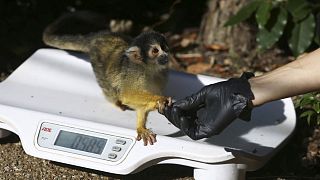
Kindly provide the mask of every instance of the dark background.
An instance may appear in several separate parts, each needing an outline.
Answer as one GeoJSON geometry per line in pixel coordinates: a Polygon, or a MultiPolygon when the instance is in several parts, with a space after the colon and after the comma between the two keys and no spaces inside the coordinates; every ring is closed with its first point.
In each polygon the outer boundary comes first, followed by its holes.
{"type": "MultiPolygon", "coordinates": [[[[18,66],[36,50],[43,47],[42,38],[42,32],[47,25],[65,13],[83,10],[100,13],[111,19],[129,19],[133,21],[134,25],[134,35],[140,32],[143,27],[151,25],[160,20],[161,15],[168,13],[174,1],[168,0],[155,1],[149,0],[97,0],[93,1],[77,0],[68,0],[64,1],[58,0],[0,0],[0,72],[6,72],[14,70],[18,66]]],[[[154,29],[161,32],[178,32],[182,30],[186,27],[199,26],[202,15],[206,8],[205,1],[184,0],[177,4],[173,13],[168,21],[154,29]]]]}

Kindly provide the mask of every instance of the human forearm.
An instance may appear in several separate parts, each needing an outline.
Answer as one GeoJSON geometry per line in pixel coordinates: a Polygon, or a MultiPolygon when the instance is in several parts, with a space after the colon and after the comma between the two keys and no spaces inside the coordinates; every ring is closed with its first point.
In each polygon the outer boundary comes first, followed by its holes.
{"type": "Polygon", "coordinates": [[[273,100],[284,98],[313,91],[320,90],[320,49],[316,50],[303,57],[281,67],[272,71],[261,76],[255,77],[250,79],[249,82],[251,86],[252,91],[255,97],[256,98],[252,101],[254,106],[257,106],[273,100]]]}

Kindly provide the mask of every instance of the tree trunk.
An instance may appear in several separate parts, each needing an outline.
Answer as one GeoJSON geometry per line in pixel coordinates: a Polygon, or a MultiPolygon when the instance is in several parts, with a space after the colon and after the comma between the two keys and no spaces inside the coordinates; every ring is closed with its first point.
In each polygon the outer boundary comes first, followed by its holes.
{"type": "Polygon", "coordinates": [[[229,48],[230,52],[234,52],[238,54],[247,54],[255,45],[254,32],[247,24],[243,23],[233,26],[224,27],[225,22],[233,15],[244,5],[247,3],[247,0],[208,0],[208,9],[204,16],[203,16],[200,29],[200,33],[198,41],[201,44],[205,46],[212,45],[218,45],[222,47],[229,48]]]}

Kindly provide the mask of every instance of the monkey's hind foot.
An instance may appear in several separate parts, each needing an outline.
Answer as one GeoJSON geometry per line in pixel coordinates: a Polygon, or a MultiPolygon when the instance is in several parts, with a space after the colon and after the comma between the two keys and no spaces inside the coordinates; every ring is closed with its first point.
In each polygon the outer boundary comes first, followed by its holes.
{"type": "Polygon", "coordinates": [[[158,107],[157,107],[159,112],[162,113],[164,112],[164,108],[167,106],[171,106],[172,104],[172,98],[170,97],[165,97],[157,101],[158,107]]]}
{"type": "Polygon", "coordinates": [[[144,143],[144,146],[147,146],[149,142],[150,145],[153,145],[156,141],[156,134],[154,134],[151,130],[143,128],[138,128],[137,131],[138,134],[136,139],[139,141],[142,139],[144,143]]]}

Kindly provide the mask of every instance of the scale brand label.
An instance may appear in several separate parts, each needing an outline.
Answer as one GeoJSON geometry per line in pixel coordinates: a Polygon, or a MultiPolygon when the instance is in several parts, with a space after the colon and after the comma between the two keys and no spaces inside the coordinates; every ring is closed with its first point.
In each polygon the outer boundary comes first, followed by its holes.
{"type": "Polygon", "coordinates": [[[51,132],[52,130],[52,128],[43,127],[41,130],[47,132],[51,132]]]}

